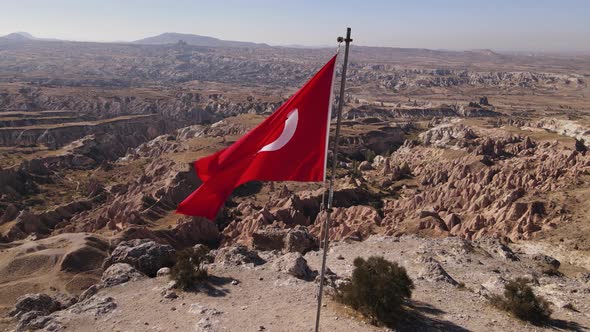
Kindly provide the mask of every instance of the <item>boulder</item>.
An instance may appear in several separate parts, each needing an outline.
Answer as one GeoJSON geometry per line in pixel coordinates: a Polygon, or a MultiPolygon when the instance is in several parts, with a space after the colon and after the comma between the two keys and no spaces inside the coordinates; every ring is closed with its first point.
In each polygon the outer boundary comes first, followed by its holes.
{"type": "Polygon", "coordinates": [[[108,258],[104,260],[103,267],[105,269],[114,264],[119,263],[126,263],[134,267],[141,272],[151,277],[155,277],[159,269],[163,267],[170,267],[174,265],[175,257],[175,250],[169,245],[163,245],[147,239],[134,239],[136,240],[124,241],[119,244],[108,258]]]}
{"type": "Polygon", "coordinates": [[[67,299],[63,299],[64,304],[60,303],[60,301],[46,294],[26,294],[17,299],[14,309],[9,312],[9,315],[18,320],[16,331],[29,331],[43,329],[50,325],[56,328],[60,327],[58,322],[54,322],[54,318],[51,314],[68,306],[74,301],[71,297],[69,302],[67,299]]]}
{"type": "Polygon", "coordinates": [[[83,301],[79,302],[68,309],[69,312],[75,314],[89,313],[94,315],[96,317],[102,316],[111,312],[117,307],[115,300],[111,297],[93,296],[83,301]]]}
{"type": "Polygon", "coordinates": [[[215,262],[226,265],[234,266],[250,264],[255,265],[260,265],[266,263],[255,251],[249,250],[246,246],[240,245],[236,245],[238,246],[226,247],[218,250],[217,254],[215,258],[215,262]]]}
{"type": "Polygon", "coordinates": [[[128,282],[129,281],[135,281],[144,278],[145,276],[130,265],[125,263],[115,263],[107,268],[102,274],[101,281],[105,287],[110,287],[128,282]]]}
{"type": "Polygon", "coordinates": [[[266,251],[275,250],[282,250],[285,245],[285,239],[287,232],[287,230],[276,227],[268,227],[255,231],[252,235],[252,245],[255,249],[260,250],[266,251]]]}
{"type": "Polygon", "coordinates": [[[42,315],[46,315],[58,310],[62,308],[60,303],[49,295],[40,293],[34,294],[26,294],[18,298],[13,309],[9,313],[10,316],[17,317],[29,312],[37,312],[36,316],[42,315]]]}
{"type": "Polygon", "coordinates": [[[312,250],[318,249],[319,242],[317,238],[308,232],[307,228],[303,226],[296,226],[288,231],[284,239],[284,252],[296,252],[304,254],[312,250]]]}
{"type": "Polygon", "coordinates": [[[167,267],[163,267],[157,271],[157,277],[162,277],[170,275],[171,269],[167,267]]]}
{"type": "Polygon", "coordinates": [[[556,271],[560,266],[560,262],[556,259],[550,256],[539,253],[533,256],[532,259],[537,262],[540,266],[546,270],[556,271]]]}
{"type": "Polygon", "coordinates": [[[39,330],[43,329],[51,331],[59,330],[62,326],[57,322],[54,321],[53,315],[44,315],[36,311],[32,311],[25,314],[21,316],[17,325],[17,331],[32,331],[39,330]]]}
{"type": "Polygon", "coordinates": [[[273,266],[276,271],[283,272],[287,273],[297,278],[305,280],[313,280],[317,274],[317,272],[312,271],[309,267],[306,260],[302,257],[300,253],[296,252],[292,253],[288,253],[280,257],[274,262],[273,266]]]}
{"type": "Polygon", "coordinates": [[[509,282],[500,276],[491,276],[486,282],[482,284],[480,289],[479,294],[487,298],[491,297],[493,295],[501,295],[504,291],[504,286],[509,282]]]}
{"type": "Polygon", "coordinates": [[[377,168],[382,165],[386,162],[386,158],[380,155],[378,155],[373,159],[372,166],[373,168],[377,168]]]}
{"type": "Polygon", "coordinates": [[[18,324],[16,328],[17,331],[35,331],[39,330],[44,329],[48,331],[54,331],[60,328],[62,326],[58,324],[60,323],[54,322],[53,316],[26,315],[18,324]]]}
{"type": "Polygon", "coordinates": [[[454,286],[458,285],[458,282],[451,277],[443,268],[438,261],[432,258],[428,258],[421,261],[424,265],[422,269],[418,274],[418,278],[423,279],[427,281],[434,282],[441,282],[448,283],[454,286]]]}

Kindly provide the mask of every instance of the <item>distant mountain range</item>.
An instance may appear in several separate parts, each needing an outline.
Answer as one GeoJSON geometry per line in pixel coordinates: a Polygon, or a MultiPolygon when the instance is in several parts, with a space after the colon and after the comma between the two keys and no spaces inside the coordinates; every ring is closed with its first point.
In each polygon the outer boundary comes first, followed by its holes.
{"type": "Polygon", "coordinates": [[[148,44],[152,45],[171,44],[177,43],[181,41],[185,42],[190,45],[210,47],[271,47],[268,45],[263,43],[259,43],[235,41],[222,40],[217,38],[192,34],[170,33],[164,33],[159,35],[138,40],[133,42],[136,44],[148,44]]]}
{"type": "Polygon", "coordinates": [[[16,32],[3,36],[1,36],[0,39],[15,41],[27,41],[31,40],[48,41],[59,41],[59,39],[45,38],[39,38],[35,37],[29,33],[25,32],[16,32]]]}
{"type": "Polygon", "coordinates": [[[36,38],[31,35],[31,34],[24,32],[16,32],[0,37],[1,38],[6,40],[21,41],[29,40],[33,40],[36,38]]]}
{"type": "MultiPolygon", "coordinates": [[[[115,43],[128,43],[148,45],[156,45],[175,44],[182,41],[190,45],[209,47],[270,47],[268,44],[260,43],[233,41],[224,40],[212,37],[191,34],[173,33],[164,33],[159,35],[138,40],[130,42],[121,41],[115,43]]],[[[0,40],[15,42],[34,41],[65,41],[65,40],[42,38],[38,38],[26,32],[15,32],[4,36],[0,36],[0,40]]]]}

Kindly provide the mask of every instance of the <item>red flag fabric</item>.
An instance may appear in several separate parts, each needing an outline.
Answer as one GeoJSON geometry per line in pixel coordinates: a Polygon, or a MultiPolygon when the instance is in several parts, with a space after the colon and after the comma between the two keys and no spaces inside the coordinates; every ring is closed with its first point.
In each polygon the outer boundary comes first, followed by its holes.
{"type": "Polygon", "coordinates": [[[323,181],[325,177],[325,170],[328,140],[332,89],[336,58],[336,54],[320,71],[286,102],[264,121],[229,147],[196,161],[194,165],[198,176],[202,182],[201,186],[184,200],[177,208],[178,213],[194,216],[201,216],[213,220],[221,206],[236,187],[249,181],[323,181]]]}

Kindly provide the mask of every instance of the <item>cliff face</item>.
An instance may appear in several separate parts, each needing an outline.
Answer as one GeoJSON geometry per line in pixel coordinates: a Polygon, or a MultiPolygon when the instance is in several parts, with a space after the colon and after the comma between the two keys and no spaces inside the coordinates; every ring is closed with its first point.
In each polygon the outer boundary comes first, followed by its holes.
{"type": "Polygon", "coordinates": [[[26,146],[45,145],[51,148],[57,148],[87,135],[94,135],[98,136],[106,134],[117,135],[130,138],[134,137],[137,141],[137,145],[162,133],[174,129],[160,117],[156,116],[141,116],[137,117],[121,117],[104,121],[99,121],[72,123],[61,125],[5,128],[0,128],[0,146],[26,146]]]}
{"type": "Polygon", "coordinates": [[[541,72],[523,71],[479,71],[432,69],[401,69],[394,66],[385,66],[375,70],[365,68],[357,69],[351,76],[360,83],[367,83],[373,81],[379,81],[382,86],[398,90],[404,90],[414,88],[474,86],[472,87],[496,87],[549,88],[569,86],[574,87],[585,87],[587,83],[582,75],[574,74],[562,74],[541,72]]]}
{"type": "Polygon", "coordinates": [[[172,121],[179,121],[195,123],[202,122],[213,122],[224,116],[246,113],[261,113],[273,110],[279,104],[272,102],[264,102],[252,99],[235,100],[218,93],[208,94],[183,90],[139,89],[106,89],[98,94],[93,87],[64,88],[25,87],[11,93],[0,93],[0,109],[25,112],[35,112],[51,110],[62,113],[72,110],[82,115],[98,119],[110,118],[125,115],[135,115],[158,114],[172,121]]]}
{"type": "Polygon", "coordinates": [[[258,114],[271,112],[278,106],[278,102],[263,101],[252,98],[229,98],[222,94],[203,94],[195,92],[142,89],[116,90],[108,89],[99,93],[92,93],[91,88],[77,88],[73,89],[55,88],[24,87],[15,91],[0,94],[0,146],[27,146],[44,145],[51,149],[59,148],[72,141],[88,135],[98,136],[108,133],[126,136],[138,136],[134,147],[161,134],[190,125],[212,123],[225,117],[245,113],[258,114]]]}

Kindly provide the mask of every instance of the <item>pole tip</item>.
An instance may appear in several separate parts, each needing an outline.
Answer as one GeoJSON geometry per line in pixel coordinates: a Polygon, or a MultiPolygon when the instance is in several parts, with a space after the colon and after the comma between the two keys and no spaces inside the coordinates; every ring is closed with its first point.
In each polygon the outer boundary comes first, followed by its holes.
{"type": "Polygon", "coordinates": [[[347,29],[346,39],[344,41],[348,42],[346,43],[352,42],[352,39],[350,38],[351,34],[351,29],[349,26],[347,29]]]}

